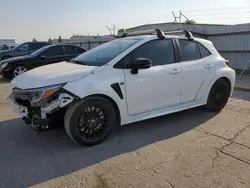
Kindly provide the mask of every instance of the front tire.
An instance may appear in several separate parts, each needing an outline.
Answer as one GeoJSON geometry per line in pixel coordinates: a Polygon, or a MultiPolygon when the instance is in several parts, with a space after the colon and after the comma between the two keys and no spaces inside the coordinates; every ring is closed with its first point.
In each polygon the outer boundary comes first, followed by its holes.
{"type": "Polygon", "coordinates": [[[207,108],[211,111],[215,112],[220,111],[224,108],[228,101],[230,94],[230,87],[228,83],[224,80],[222,79],[220,79],[215,82],[210,91],[207,103],[207,108]]]}
{"type": "Polygon", "coordinates": [[[83,145],[88,145],[86,146],[94,145],[98,144],[102,142],[108,137],[116,123],[116,113],[114,108],[112,104],[107,100],[101,97],[97,96],[88,97],[80,101],[74,103],[69,106],[66,112],[64,120],[65,125],[65,129],[70,138],[77,143],[83,145]]]}
{"type": "Polygon", "coordinates": [[[23,74],[23,73],[28,71],[28,67],[24,65],[19,65],[13,68],[15,69],[12,70],[12,74],[13,78],[14,78],[22,74],[23,74]]]}

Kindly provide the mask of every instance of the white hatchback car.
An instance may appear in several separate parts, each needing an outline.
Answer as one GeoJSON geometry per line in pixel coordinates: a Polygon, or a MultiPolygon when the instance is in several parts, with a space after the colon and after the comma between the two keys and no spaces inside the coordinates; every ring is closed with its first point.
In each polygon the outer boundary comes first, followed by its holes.
{"type": "Polygon", "coordinates": [[[14,111],[22,115],[26,123],[37,129],[47,129],[56,125],[64,125],[67,133],[77,143],[85,145],[93,145],[102,142],[109,134],[116,125],[123,125],[204,105],[211,111],[220,111],[226,104],[233,90],[235,81],[235,71],[228,66],[226,60],[221,57],[210,41],[202,39],[194,38],[190,32],[185,31],[185,36],[175,36],[165,35],[161,30],[156,30],[155,34],[120,38],[97,47],[85,53],[80,55],[70,62],[63,62],[40,67],[27,72],[17,77],[12,81],[13,89],[10,97],[14,111]]]}

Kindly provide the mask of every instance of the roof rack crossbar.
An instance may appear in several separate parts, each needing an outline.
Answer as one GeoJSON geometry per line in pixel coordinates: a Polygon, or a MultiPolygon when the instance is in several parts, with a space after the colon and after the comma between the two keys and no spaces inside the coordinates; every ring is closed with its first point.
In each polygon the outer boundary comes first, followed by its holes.
{"type": "Polygon", "coordinates": [[[184,32],[185,33],[185,37],[189,39],[187,40],[194,40],[193,36],[191,32],[187,30],[179,30],[163,32],[163,31],[159,29],[154,29],[156,30],[150,30],[138,31],[134,32],[124,33],[120,36],[118,37],[127,37],[132,36],[149,35],[155,35],[155,34],[160,38],[158,39],[163,39],[165,38],[165,34],[169,34],[182,33],[184,32]]]}

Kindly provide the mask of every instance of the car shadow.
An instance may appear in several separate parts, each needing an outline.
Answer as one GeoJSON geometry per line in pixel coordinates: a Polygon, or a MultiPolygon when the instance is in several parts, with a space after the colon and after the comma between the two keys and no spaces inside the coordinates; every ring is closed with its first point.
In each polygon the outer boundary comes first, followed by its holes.
{"type": "Polygon", "coordinates": [[[98,163],[105,160],[125,153],[130,152],[154,143],[160,141],[166,140],[188,131],[200,125],[217,115],[217,113],[212,113],[207,111],[202,108],[197,108],[182,112],[127,125],[120,128],[115,132],[111,136],[108,140],[101,144],[91,147],[84,147],[74,143],[66,134],[64,130],[53,130],[38,134],[32,130],[28,129],[20,119],[16,119],[3,122],[0,122],[0,187],[26,187],[40,183],[57,177],[62,176],[98,163]]]}

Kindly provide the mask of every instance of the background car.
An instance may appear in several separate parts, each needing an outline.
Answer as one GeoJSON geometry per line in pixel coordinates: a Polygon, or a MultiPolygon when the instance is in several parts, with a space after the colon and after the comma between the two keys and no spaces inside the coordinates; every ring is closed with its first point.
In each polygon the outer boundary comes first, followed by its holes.
{"type": "Polygon", "coordinates": [[[41,48],[45,46],[50,45],[50,43],[46,42],[25,42],[27,43],[23,43],[9,50],[0,51],[0,61],[3,60],[8,59],[14,57],[26,55],[28,55],[41,48]]]}
{"type": "Polygon", "coordinates": [[[23,56],[7,59],[3,61],[1,61],[0,65],[0,69],[1,75],[7,78],[10,78],[15,77],[27,71],[28,70],[41,66],[59,62],[64,61],[68,61],[77,56],[83,53],[88,50],[81,47],[73,45],[48,45],[38,50],[27,56],[23,56]]]}
{"type": "Polygon", "coordinates": [[[16,47],[18,45],[16,44],[10,44],[12,45],[8,44],[3,44],[5,45],[0,46],[0,51],[9,50],[10,50],[16,47]]]}

